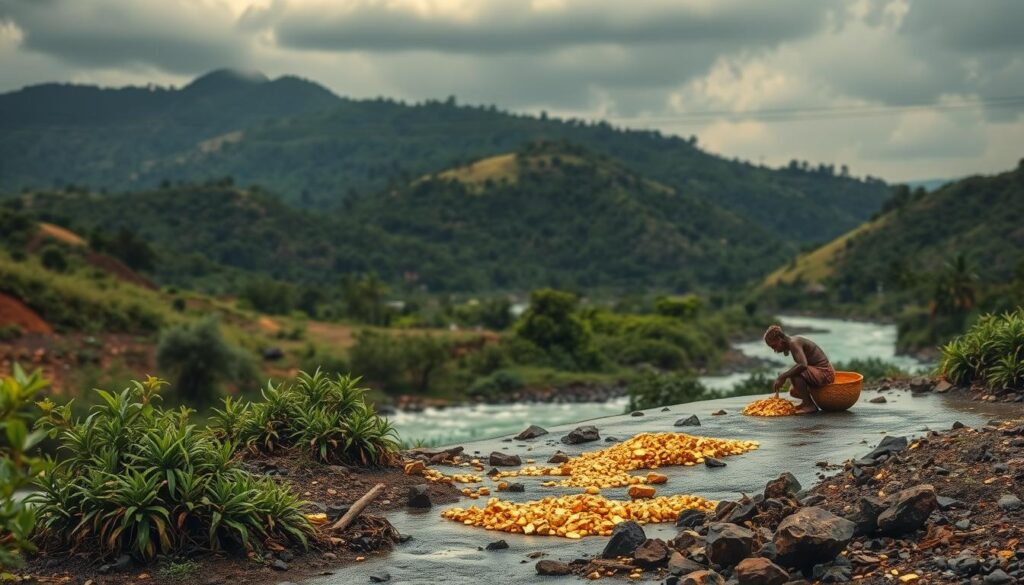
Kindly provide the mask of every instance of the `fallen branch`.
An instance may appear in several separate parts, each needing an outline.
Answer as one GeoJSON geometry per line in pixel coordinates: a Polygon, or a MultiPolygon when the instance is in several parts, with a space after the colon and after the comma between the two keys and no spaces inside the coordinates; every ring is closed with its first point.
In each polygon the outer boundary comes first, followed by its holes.
{"type": "Polygon", "coordinates": [[[348,527],[369,504],[385,490],[385,484],[379,483],[371,489],[351,506],[349,510],[334,524],[328,530],[335,531],[341,531],[348,527]]]}

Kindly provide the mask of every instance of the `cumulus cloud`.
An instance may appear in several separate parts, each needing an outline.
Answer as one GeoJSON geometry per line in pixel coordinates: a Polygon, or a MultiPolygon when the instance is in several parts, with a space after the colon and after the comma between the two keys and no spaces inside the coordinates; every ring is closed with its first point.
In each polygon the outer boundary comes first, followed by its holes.
{"type": "Polygon", "coordinates": [[[1024,36],[1016,31],[1024,16],[1024,4],[1015,0],[853,0],[841,3],[797,0],[327,0],[0,0],[0,91],[51,80],[103,83],[184,83],[197,74],[224,66],[264,70],[269,75],[296,74],[321,82],[341,94],[363,97],[382,95],[409,100],[457,96],[461,102],[496,104],[509,109],[588,118],[609,118],[618,124],[699,136],[705,146],[726,155],[781,165],[794,158],[849,165],[856,171],[899,179],[1010,167],[1021,154],[1010,147],[1024,137],[1021,106],[944,109],[951,102],[1024,95],[1024,36]]]}

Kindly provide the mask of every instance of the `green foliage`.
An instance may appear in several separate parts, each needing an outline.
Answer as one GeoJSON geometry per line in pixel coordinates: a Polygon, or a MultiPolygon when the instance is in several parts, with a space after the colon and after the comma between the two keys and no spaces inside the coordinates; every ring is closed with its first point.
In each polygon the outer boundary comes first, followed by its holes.
{"type": "Polygon", "coordinates": [[[526,385],[521,376],[513,370],[507,370],[501,369],[493,372],[488,375],[476,379],[470,386],[467,392],[470,396],[481,398],[494,399],[499,399],[511,392],[519,391],[526,385]]]}
{"type": "Polygon", "coordinates": [[[576,312],[578,298],[572,293],[548,289],[542,289],[531,292],[530,305],[520,318],[515,327],[515,333],[518,337],[535,345],[551,356],[554,363],[566,366],[566,369],[593,369],[600,366],[600,358],[594,347],[592,335],[589,325],[576,312]]]}
{"type": "Polygon", "coordinates": [[[156,265],[157,257],[149,242],[130,228],[121,228],[112,237],[98,230],[93,230],[89,237],[89,244],[91,248],[99,252],[108,254],[124,262],[129,268],[139,271],[152,271],[156,265]]]}
{"type": "Polygon", "coordinates": [[[230,441],[238,441],[254,449],[267,452],[296,447],[321,462],[373,466],[390,465],[397,461],[398,436],[393,426],[384,418],[377,416],[373,408],[364,399],[365,389],[358,386],[359,378],[339,375],[332,377],[318,370],[311,375],[301,371],[295,380],[275,386],[268,382],[262,393],[262,399],[251,404],[224,399],[224,409],[215,409],[210,426],[215,435],[230,441]]]}
{"type": "Polygon", "coordinates": [[[257,311],[272,314],[286,314],[292,311],[296,305],[297,292],[294,286],[287,283],[264,279],[258,279],[246,284],[239,297],[257,311]]]}
{"type": "Polygon", "coordinates": [[[655,300],[655,310],[658,314],[683,319],[691,319],[697,316],[703,307],[703,301],[699,296],[692,294],[689,294],[677,297],[660,297],[655,300]]]}
{"type": "Polygon", "coordinates": [[[367,380],[391,392],[405,389],[423,393],[430,390],[432,380],[445,367],[451,356],[451,342],[443,336],[427,334],[396,335],[364,329],[355,335],[356,343],[349,349],[349,357],[353,371],[367,380]]]}
{"type": "Polygon", "coordinates": [[[1014,311],[1000,315],[985,314],[965,333],[941,347],[940,373],[955,384],[978,384],[991,389],[1014,388],[1024,387],[1024,309],[1018,308],[1014,311]]]}
{"type": "Polygon", "coordinates": [[[213,402],[219,392],[221,382],[245,382],[252,379],[255,366],[252,357],[243,350],[228,343],[221,335],[217,317],[209,317],[195,323],[173,327],[161,333],[156,355],[158,367],[172,376],[178,399],[188,404],[203,405],[213,402]]]}
{"type": "Polygon", "coordinates": [[[363,276],[346,275],[342,284],[342,296],[345,308],[345,313],[349,318],[372,325],[387,325],[390,321],[392,315],[385,303],[389,290],[381,280],[374,274],[363,276]]]}
{"type": "Polygon", "coordinates": [[[36,521],[36,510],[15,494],[20,490],[26,489],[48,466],[43,460],[32,455],[37,445],[45,436],[44,432],[29,430],[33,417],[29,412],[33,397],[49,384],[38,371],[28,375],[15,363],[12,375],[0,379],[0,570],[21,566],[22,562],[20,555],[22,551],[31,552],[37,549],[30,540],[36,521]]]}
{"type": "Polygon", "coordinates": [[[30,497],[38,507],[40,541],[55,547],[90,550],[104,557],[127,553],[143,561],[192,549],[259,551],[266,542],[306,545],[312,527],[301,511],[302,501],[286,487],[268,478],[257,478],[239,466],[232,443],[200,432],[189,422],[190,410],[168,411],[159,406],[161,381],[152,377],[143,382],[136,382],[119,393],[96,390],[102,399],[85,419],[75,419],[69,405],[57,406],[48,400],[40,403],[44,416],[37,425],[59,441],[63,458],[51,472],[37,482],[39,491],[30,497]]]}
{"type": "Polygon", "coordinates": [[[866,382],[871,382],[880,380],[886,378],[896,378],[896,379],[909,377],[909,373],[890,362],[877,357],[875,358],[857,358],[846,361],[833,364],[834,368],[838,371],[851,371],[859,373],[863,375],[866,382]]]}
{"type": "Polygon", "coordinates": [[[629,385],[629,401],[626,412],[684,403],[702,400],[708,397],[707,389],[702,385],[696,377],[689,373],[661,373],[647,371],[629,385]]]}
{"type": "Polygon", "coordinates": [[[727,391],[723,393],[723,397],[746,396],[770,393],[776,377],[768,372],[759,370],[752,373],[741,381],[735,384],[727,391]]]}
{"type": "Polygon", "coordinates": [[[81,274],[59,274],[48,271],[34,261],[16,262],[0,251],[0,291],[22,300],[56,328],[87,331],[126,332],[155,331],[166,319],[166,304],[158,293],[103,277],[98,279],[81,274]]]}
{"type": "Polygon", "coordinates": [[[68,270],[69,264],[66,254],[60,246],[53,244],[49,244],[42,249],[40,253],[40,262],[43,267],[54,272],[62,273],[68,270]]]}

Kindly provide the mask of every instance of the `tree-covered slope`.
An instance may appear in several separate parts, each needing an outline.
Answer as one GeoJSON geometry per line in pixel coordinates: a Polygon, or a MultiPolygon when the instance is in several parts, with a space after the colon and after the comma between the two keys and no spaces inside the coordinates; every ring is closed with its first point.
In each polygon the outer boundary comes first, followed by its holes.
{"type": "Polygon", "coordinates": [[[114,191],[145,190],[169,180],[203,181],[231,175],[241,185],[258,184],[305,208],[336,209],[356,194],[374,193],[423,175],[515,150],[525,143],[541,140],[567,140],[618,160],[640,174],[801,241],[816,242],[836,236],[864,221],[887,196],[887,187],[878,180],[861,180],[836,175],[832,167],[769,169],[708,154],[690,141],[653,132],[618,130],[603,122],[594,124],[512,114],[489,107],[463,107],[451,101],[409,105],[389,100],[352,100],[339,97],[312,83],[287,77],[274,80],[222,71],[210,74],[181,89],[126,88],[115,90],[56,84],[37,86],[0,96],[0,189],[47,188],[73,183],[114,191]]]}
{"type": "Polygon", "coordinates": [[[951,183],[933,192],[899,190],[882,215],[819,249],[800,256],[788,266],[780,269],[766,278],[766,284],[823,282],[841,291],[846,298],[862,298],[882,290],[895,290],[922,279],[921,275],[937,272],[958,256],[963,256],[982,281],[1005,282],[1012,279],[1024,260],[1024,164],[1014,170],[991,176],[974,176],[951,183]]]}
{"type": "Polygon", "coordinates": [[[225,271],[307,283],[336,283],[345,272],[375,272],[391,282],[412,281],[434,290],[529,289],[545,285],[629,290],[647,287],[707,289],[747,281],[791,252],[776,236],[739,215],[636,174],[615,161],[573,146],[548,143],[528,146],[493,165],[487,161],[414,180],[381,193],[349,199],[341,211],[313,212],[291,207],[262,191],[237,188],[226,183],[180,186],[116,195],[42,192],[21,197],[23,207],[42,219],[71,226],[80,231],[130,229],[144,236],[161,254],[155,275],[164,283],[201,286],[210,275],[225,271]]]}

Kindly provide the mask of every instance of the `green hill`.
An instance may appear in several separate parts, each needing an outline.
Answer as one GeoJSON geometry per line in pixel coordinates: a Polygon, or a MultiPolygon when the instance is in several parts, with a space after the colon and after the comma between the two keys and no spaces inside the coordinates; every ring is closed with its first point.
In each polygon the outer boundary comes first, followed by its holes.
{"type": "Polygon", "coordinates": [[[234,278],[249,274],[308,284],[337,283],[342,273],[375,272],[391,282],[412,280],[432,290],[528,289],[547,285],[634,290],[647,286],[706,289],[745,282],[793,251],[780,238],[739,215],[639,175],[615,161],[571,145],[531,145],[515,153],[420,178],[382,193],[348,200],[343,210],[331,213],[298,210],[259,190],[241,189],[222,183],[182,186],[108,196],[76,192],[36,193],[21,198],[23,207],[41,219],[68,226],[80,231],[131,229],[143,235],[160,253],[156,276],[162,283],[206,287],[211,276],[234,278]]]}
{"type": "Polygon", "coordinates": [[[275,80],[224,71],[208,74],[182,89],[138,88],[104,89],[88,86],[49,84],[0,95],[0,189],[53,188],[73,183],[113,191],[145,191],[168,181],[200,182],[231,175],[241,185],[258,184],[302,207],[335,210],[357,194],[376,193],[419,177],[513,151],[527,143],[542,140],[571,142],[622,162],[634,172],[803,242],[817,242],[837,236],[868,218],[888,195],[888,188],[879,180],[860,180],[836,175],[832,167],[801,167],[776,170],[725,159],[700,150],[692,141],[648,131],[624,131],[606,124],[505,113],[491,106],[460,106],[452,100],[411,105],[388,100],[354,100],[335,96],[319,85],[290,77],[275,80]]]}

